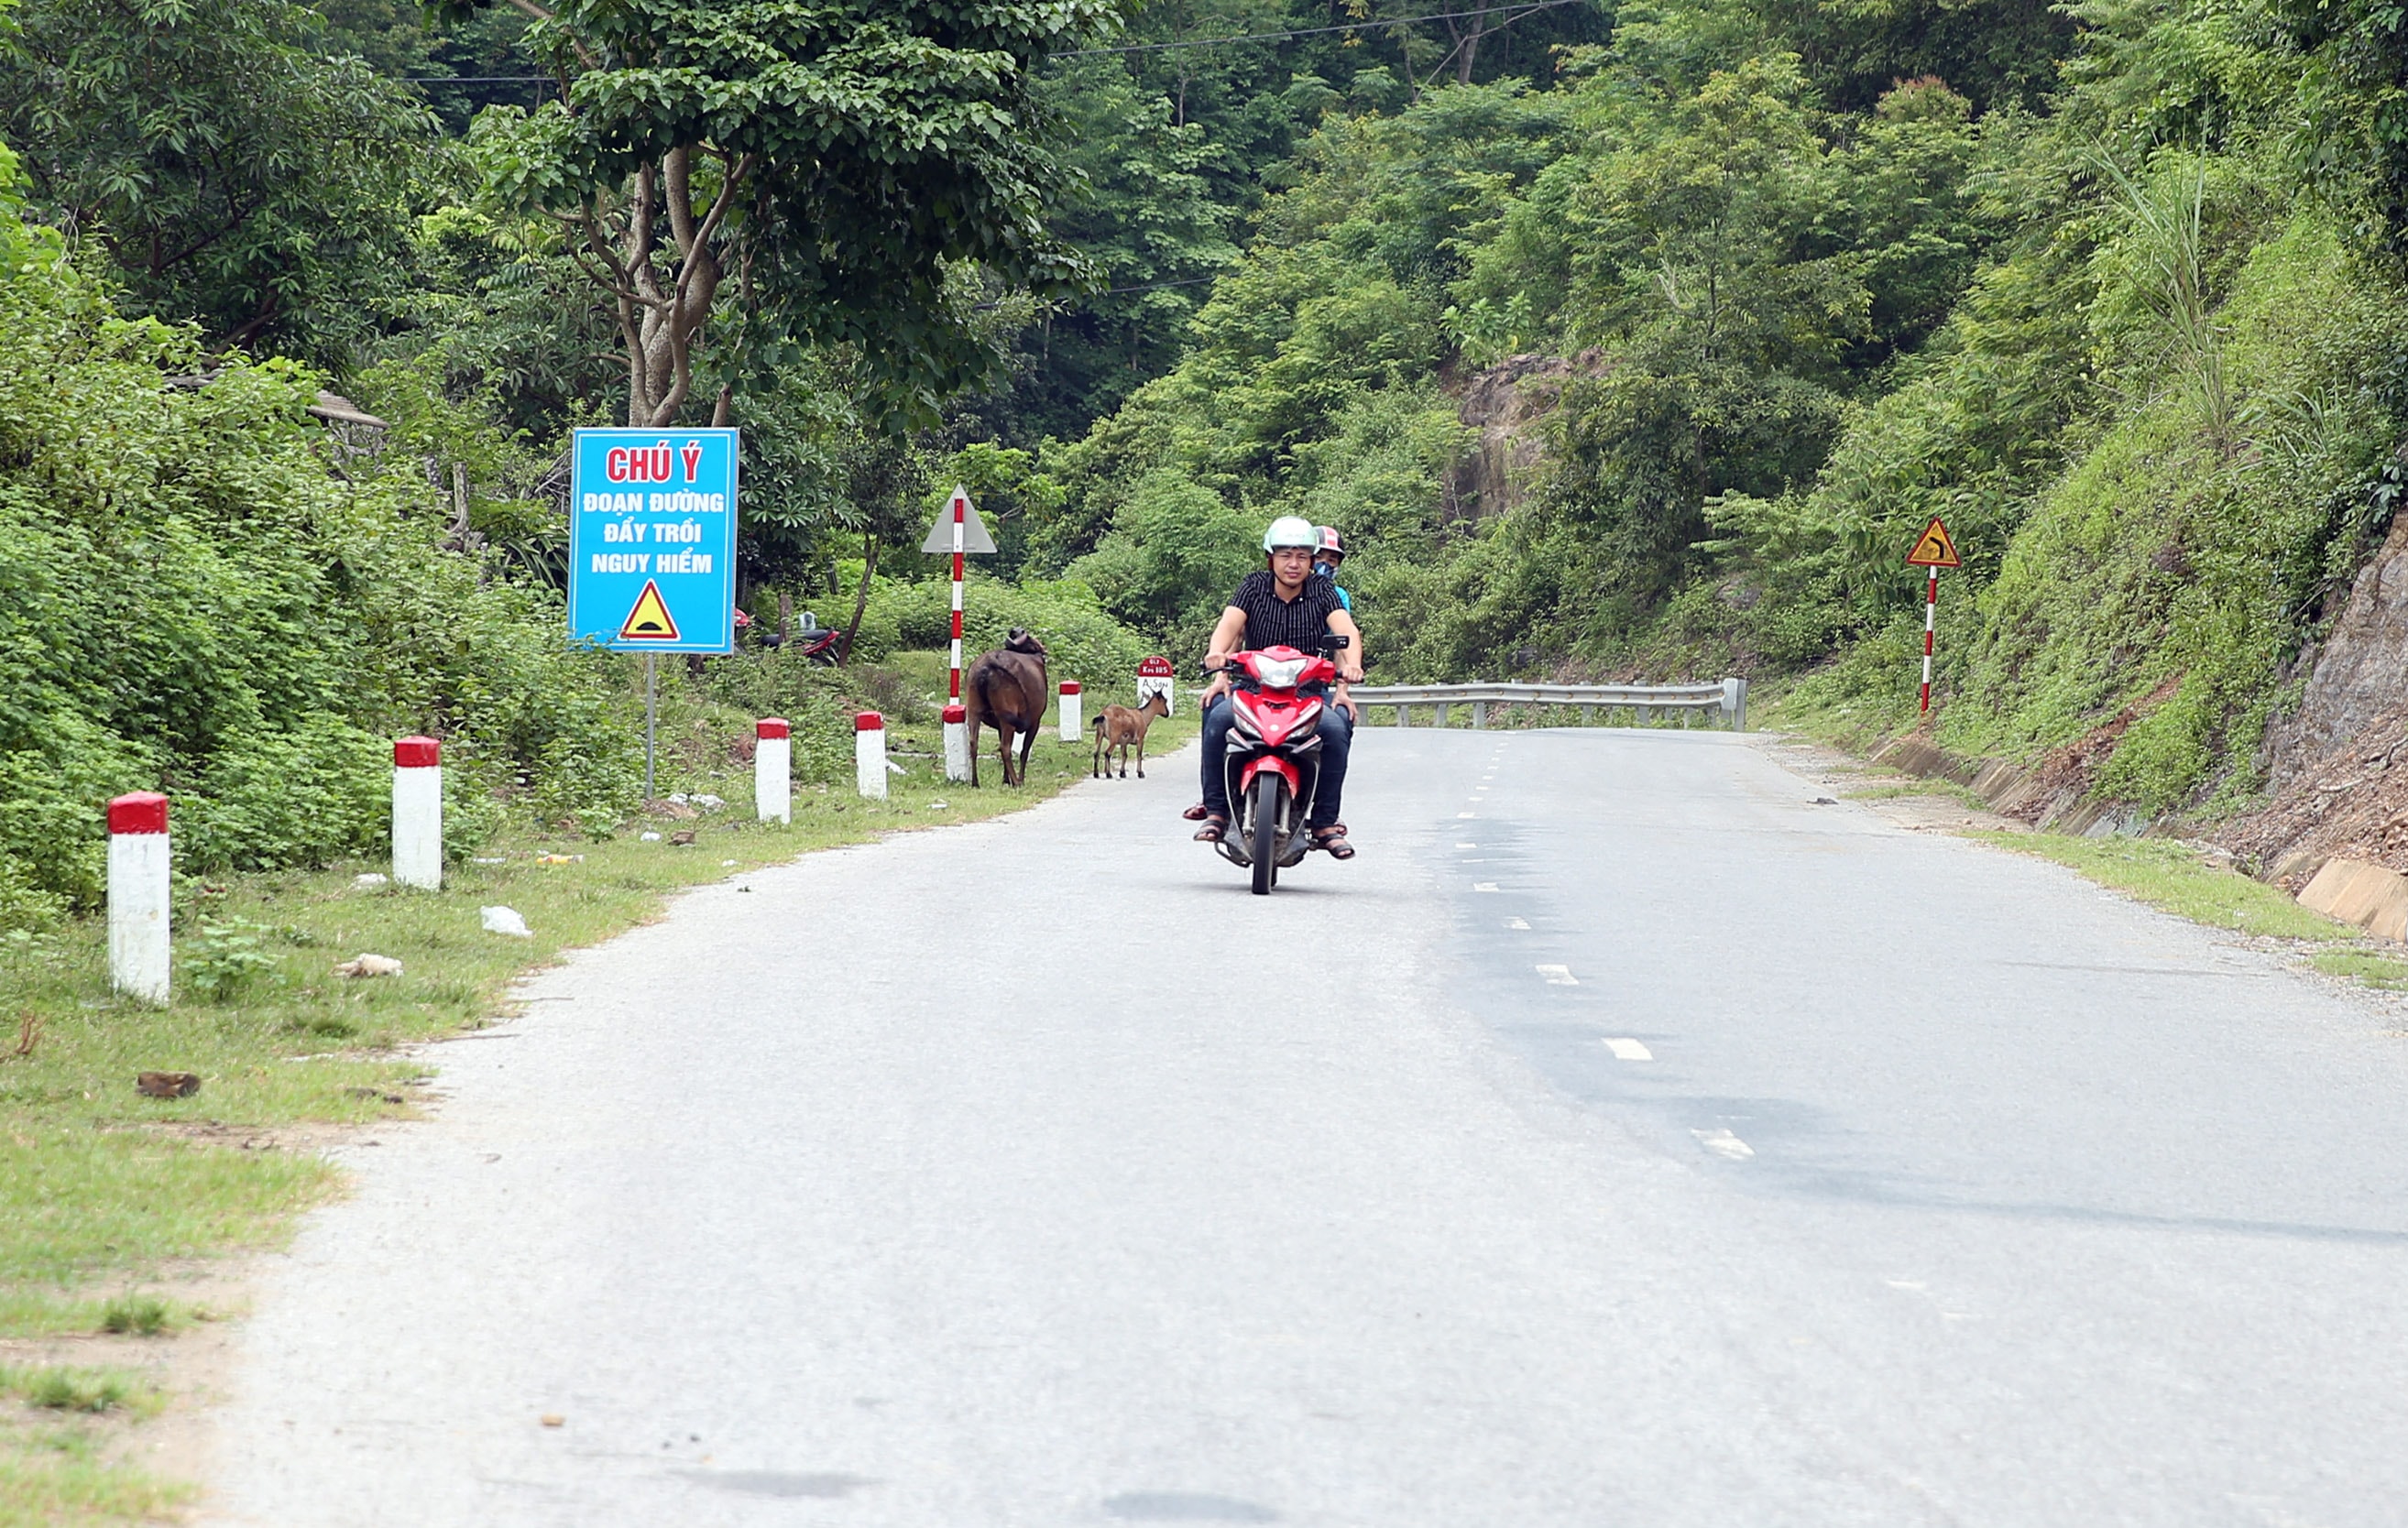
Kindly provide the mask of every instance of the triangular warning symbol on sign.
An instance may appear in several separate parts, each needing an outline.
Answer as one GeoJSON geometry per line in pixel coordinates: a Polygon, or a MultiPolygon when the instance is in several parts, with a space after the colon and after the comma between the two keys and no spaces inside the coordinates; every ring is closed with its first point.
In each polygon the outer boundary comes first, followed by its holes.
{"type": "Polygon", "coordinates": [[[1942,520],[1935,515],[1929,521],[1907,560],[1908,565],[1942,568],[1956,568],[1961,565],[1958,554],[1942,520]]]}
{"type": "Polygon", "coordinates": [[[618,635],[622,641],[636,640],[677,641],[681,634],[659,592],[655,581],[648,579],[618,635]]]}

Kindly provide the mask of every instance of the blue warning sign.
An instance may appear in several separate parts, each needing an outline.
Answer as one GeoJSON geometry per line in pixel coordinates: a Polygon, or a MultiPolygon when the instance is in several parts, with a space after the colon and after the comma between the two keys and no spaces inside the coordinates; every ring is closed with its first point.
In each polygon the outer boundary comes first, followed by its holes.
{"type": "Polygon", "coordinates": [[[733,650],[738,446],[732,427],[680,430],[582,429],[575,432],[572,460],[568,630],[571,640],[620,650],[725,653],[733,650]]]}

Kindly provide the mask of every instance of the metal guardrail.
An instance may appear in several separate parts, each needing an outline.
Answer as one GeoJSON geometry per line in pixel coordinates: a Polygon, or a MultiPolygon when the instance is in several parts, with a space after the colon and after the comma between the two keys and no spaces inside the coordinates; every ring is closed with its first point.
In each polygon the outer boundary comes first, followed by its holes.
{"type": "Polygon", "coordinates": [[[1647,725],[1656,711],[1680,711],[1685,727],[1689,711],[1718,710],[1735,732],[1746,730],[1746,679],[1729,677],[1716,683],[1670,686],[1489,683],[1351,687],[1351,697],[1363,707],[1395,707],[1398,727],[1410,726],[1412,707],[1433,707],[1436,726],[1446,727],[1451,707],[1469,705],[1474,728],[1484,728],[1491,705],[1578,706],[1584,725],[1593,721],[1598,708],[1612,709],[1629,707],[1638,725],[1647,725]]]}

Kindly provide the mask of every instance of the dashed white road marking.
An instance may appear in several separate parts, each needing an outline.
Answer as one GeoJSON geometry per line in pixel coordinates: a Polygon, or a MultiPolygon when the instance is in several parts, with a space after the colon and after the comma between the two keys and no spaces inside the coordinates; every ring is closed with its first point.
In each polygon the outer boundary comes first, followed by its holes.
{"type": "Polygon", "coordinates": [[[1476,882],[1471,889],[1476,893],[1498,893],[1499,888],[1497,882],[1476,882]]]}
{"type": "Polygon", "coordinates": [[[1756,1154],[1754,1150],[1727,1128],[1705,1130],[1693,1128],[1692,1134],[1705,1150],[1729,1160],[1740,1161],[1750,1159],[1756,1154]]]}
{"type": "Polygon", "coordinates": [[[1470,820],[1475,818],[1477,814],[1468,811],[1456,813],[1457,820],[1470,820]]]}
{"type": "Polygon", "coordinates": [[[1617,1060],[1627,1062],[1645,1062],[1654,1060],[1651,1050],[1641,1042],[1634,1038],[1608,1038],[1602,1041],[1617,1060]]]}
{"type": "Polygon", "coordinates": [[[1476,842],[1457,841],[1454,847],[1458,850],[1475,849],[1480,847],[1476,842]]]}
{"type": "Polygon", "coordinates": [[[1579,985],[1578,980],[1571,974],[1567,964],[1540,964],[1535,968],[1547,983],[1553,985],[1579,985]]]}
{"type": "Polygon", "coordinates": [[[1528,931],[1531,926],[1524,920],[1518,917],[1513,917],[1506,920],[1505,925],[1508,929],[1514,930],[1528,931]]]}

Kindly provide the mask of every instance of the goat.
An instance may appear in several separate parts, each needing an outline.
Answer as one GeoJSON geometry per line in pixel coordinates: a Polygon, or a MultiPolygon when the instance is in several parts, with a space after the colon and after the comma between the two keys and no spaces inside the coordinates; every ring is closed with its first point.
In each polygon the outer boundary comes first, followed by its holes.
{"type": "Polygon", "coordinates": [[[1109,704],[1093,723],[1096,741],[1092,778],[1104,778],[1108,773],[1103,767],[1116,748],[1120,756],[1120,778],[1127,778],[1130,745],[1135,744],[1138,778],[1144,778],[1143,761],[1145,736],[1153,719],[1168,714],[1167,699],[1157,692],[1136,708],[1109,704]]]}

